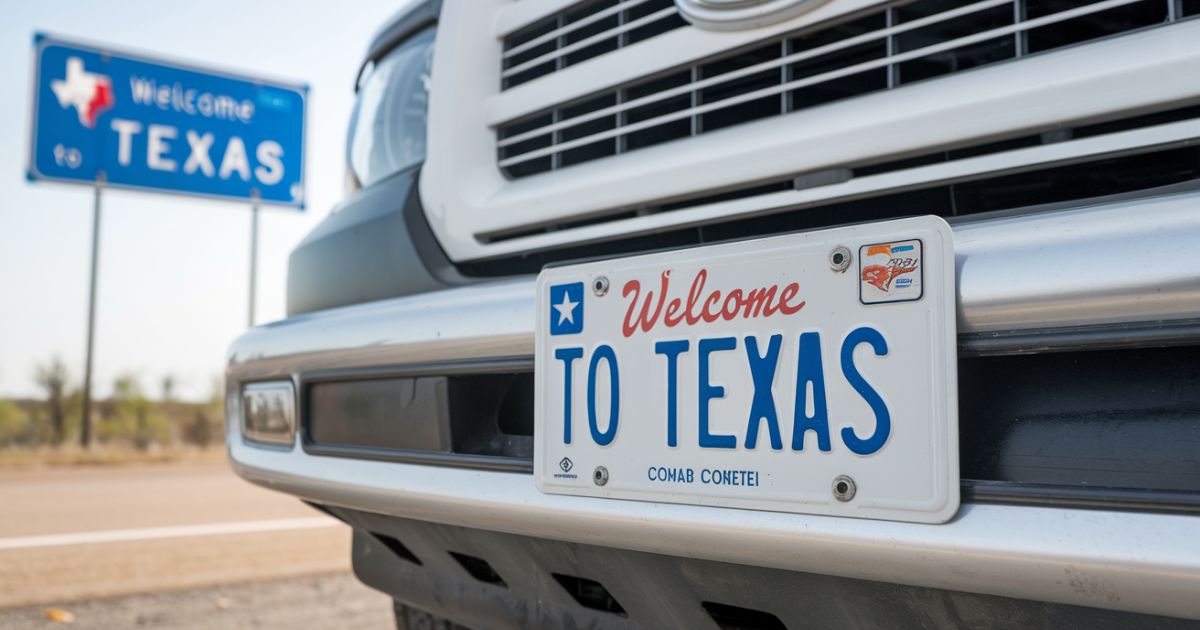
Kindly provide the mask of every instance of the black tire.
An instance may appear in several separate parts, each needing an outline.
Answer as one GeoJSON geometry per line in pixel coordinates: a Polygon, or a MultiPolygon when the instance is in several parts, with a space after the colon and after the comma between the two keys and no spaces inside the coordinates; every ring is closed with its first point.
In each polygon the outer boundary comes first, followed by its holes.
{"type": "Polygon", "coordinates": [[[465,627],[421,610],[413,608],[394,600],[394,608],[397,630],[470,630],[465,627]]]}

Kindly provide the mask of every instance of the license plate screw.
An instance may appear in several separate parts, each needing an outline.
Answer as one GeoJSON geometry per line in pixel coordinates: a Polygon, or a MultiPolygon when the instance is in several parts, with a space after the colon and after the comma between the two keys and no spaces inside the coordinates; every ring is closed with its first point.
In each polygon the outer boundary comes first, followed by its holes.
{"type": "Polygon", "coordinates": [[[854,481],[851,477],[844,475],[839,475],[833,480],[832,489],[834,497],[841,502],[848,502],[853,499],[856,493],[856,485],[854,481]]]}
{"type": "Polygon", "coordinates": [[[839,273],[845,272],[849,267],[852,261],[852,256],[850,251],[847,247],[841,246],[837,246],[830,251],[829,258],[829,263],[832,270],[839,273]]]}
{"type": "Polygon", "coordinates": [[[592,282],[592,286],[594,293],[597,297],[602,297],[607,294],[610,284],[608,278],[605,276],[599,276],[592,282]]]}
{"type": "Polygon", "coordinates": [[[594,483],[598,486],[605,486],[609,478],[609,474],[605,466],[599,466],[594,470],[593,477],[594,483]]]}

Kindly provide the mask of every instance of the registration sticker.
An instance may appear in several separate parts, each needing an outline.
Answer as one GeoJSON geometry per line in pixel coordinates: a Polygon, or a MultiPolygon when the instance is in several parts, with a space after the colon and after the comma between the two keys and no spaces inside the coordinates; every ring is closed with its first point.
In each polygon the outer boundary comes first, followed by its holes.
{"type": "Polygon", "coordinates": [[[918,238],[899,242],[861,245],[859,257],[860,299],[865,304],[873,304],[912,301],[919,300],[923,294],[922,243],[918,238]]]}

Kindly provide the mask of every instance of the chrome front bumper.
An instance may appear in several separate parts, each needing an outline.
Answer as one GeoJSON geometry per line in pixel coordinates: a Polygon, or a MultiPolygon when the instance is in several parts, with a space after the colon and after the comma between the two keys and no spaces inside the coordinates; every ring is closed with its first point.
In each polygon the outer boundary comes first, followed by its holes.
{"type": "MultiPolygon", "coordinates": [[[[1200,619],[1200,520],[1196,516],[1021,506],[965,504],[953,522],[935,526],[540,494],[527,474],[317,456],[306,453],[298,442],[289,450],[256,447],[242,440],[237,404],[229,405],[228,444],[235,471],[250,481],[314,501],[385,514],[517,534],[727,562],[1112,609],[1200,619]]],[[[1109,346],[1194,337],[1200,309],[1200,276],[1192,260],[1200,235],[1200,193],[1192,192],[955,225],[960,343],[969,352],[1025,352],[1057,347],[1109,346]]],[[[237,340],[230,351],[227,386],[232,401],[246,381],[299,378],[315,372],[376,367],[428,367],[432,374],[465,362],[530,358],[533,353],[534,298],[532,278],[521,278],[304,315],[253,329],[237,340]]]]}

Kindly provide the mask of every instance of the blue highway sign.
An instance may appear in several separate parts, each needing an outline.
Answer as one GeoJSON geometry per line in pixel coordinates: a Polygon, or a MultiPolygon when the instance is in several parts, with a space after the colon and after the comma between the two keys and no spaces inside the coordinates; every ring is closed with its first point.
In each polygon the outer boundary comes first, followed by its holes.
{"type": "Polygon", "coordinates": [[[253,200],[304,208],[304,135],[307,86],[242,77],[114,51],[101,46],[75,43],[39,34],[34,39],[36,60],[31,151],[27,173],[30,179],[93,184],[99,180],[108,186],[228,199],[253,200]]]}

